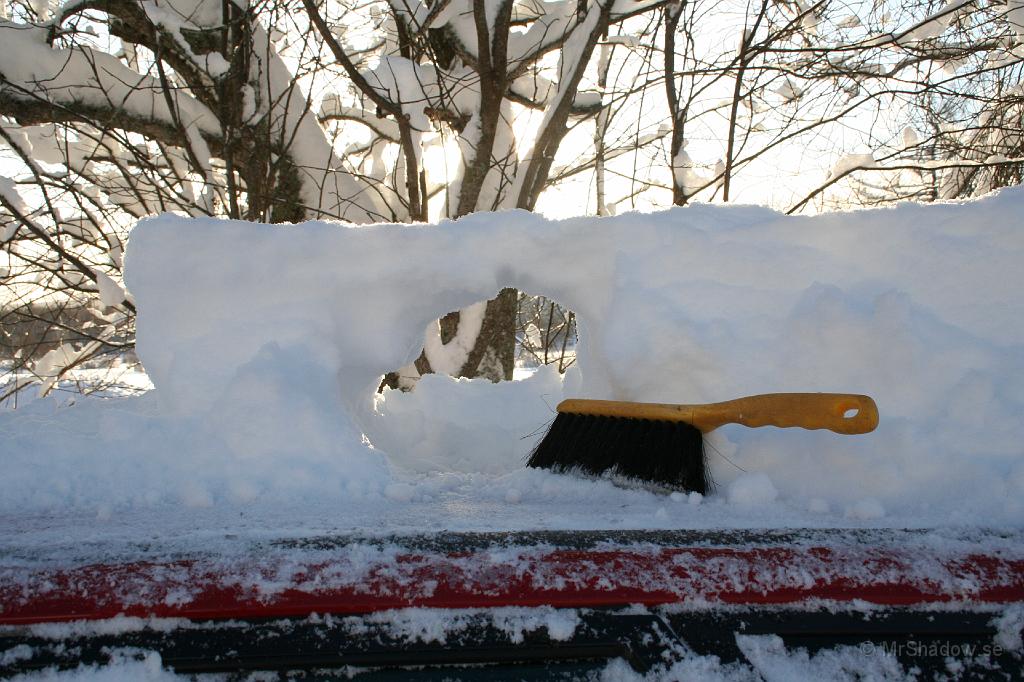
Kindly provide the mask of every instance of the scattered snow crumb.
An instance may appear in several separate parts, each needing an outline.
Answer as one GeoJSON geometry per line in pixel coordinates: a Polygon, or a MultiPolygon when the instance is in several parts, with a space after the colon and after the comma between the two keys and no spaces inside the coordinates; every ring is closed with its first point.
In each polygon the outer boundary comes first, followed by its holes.
{"type": "Polygon", "coordinates": [[[1008,651],[1020,652],[1024,647],[1024,642],[1022,642],[1022,630],[1024,630],[1024,604],[1015,604],[1008,607],[1000,617],[996,618],[992,624],[998,629],[994,639],[995,643],[1008,651]]]}
{"type": "Polygon", "coordinates": [[[879,501],[873,498],[865,498],[846,508],[845,517],[852,519],[869,520],[883,518],[886,513],[885,509],[879,501]]]}
{"type": "Polygon", "coordinates": [[[669,497],[672,501],[677,502],[681,502],[687,500],[687,495],[681,492],[676,491],[671,493],[669,497]]]}
{"type": "Polygon", "coordinates": [[[181,618],[144,618],[124,616],[116,616],[101,620],[84,620],[55,623],[41,623],[28,626],[32,635],[51,640],[58,640],[82,637],[92,637],[110,635],[119,635],[148,629],[160,632],[171,632],[188,626],[191,621],[181,618]]]}
{"type": "Polygon", "coordinates": [[[496,628],[508,634],[513,643],[523,643],[526,633],[544,629],[553,641],[566,641],[574,635],[580,622],[578,612],[574,609],[557,609],[550,607],[527,608],[516,607],[496,608],[490,614],[496,628]]]}
{"type": "Polygon", "coordinates": [[[779,494],[769,475],[758,472],[756,473],[746,473],[740,476],[728,486],[727,497],[730,504],[745,506],[752,506],[773,503],[779,494]]]}
{"type": "Polygon", "coordinates": [[[22,682],[41,682],[45,680],[58,680],[66,682],[153,682],[178,681],[185,679],[162,667],[162,658],[157,652],[132,649],[112,650],[110,663],[101,666],[95,665],[81,665],[77,668],[69,670],[58,670],[54,668],[48,668],[12,678],[22,682]]]}
{"type": "Polygon", "coordinates": [[[881,647],[840,646],[819,651],[812,655],[804,648],[787,649],[781,637],[774,635],[746,635],[736,634],[736,642],[745,657],[749,660],[760,675],[757,679],[772,680],[911,680],[915,678],[904,671],[897,657],[888,655],[881,647]]]}
{"type": "Polygon", "coordinates": [[[689,494],[687,499],[689,504],[695,506],[700,505],[703,501],[704,497],[701,493],[694,491],[689,494]]]}
{"type": "Polygon", "coordinates": [[[25,644],[21,644],[0,652],[0,665],[8,666],[20,661],[28,660],[32,658],[34,654],[32,647],[25,644]]]}
{"type": "Polygon", "coordinates": [[[357,628],[361,621],[385,625],[391,636],[413,641],[446,643],[450,637],[463,631],[482,618],[489,618],[495,627],[506,634],[513,643],[523,643],[526,634],[545,629],[550,638],[557,641],[566,641],[574,635],[579,624],[579,613],[574,609],[558,609],[548,606],[536,607],[505,607],[489,609],[461,609],[409,608],[377,612],[364,617],[346,619],[357,628]]]}

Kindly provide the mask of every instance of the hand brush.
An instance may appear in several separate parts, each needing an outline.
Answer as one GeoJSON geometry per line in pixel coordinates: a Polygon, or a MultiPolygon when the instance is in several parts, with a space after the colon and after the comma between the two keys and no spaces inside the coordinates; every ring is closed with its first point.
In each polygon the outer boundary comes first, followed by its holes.
{"type": "Polygon", "coordinates": [[[725,424],[735,423],[750,427],[772,426],[811,429],[828,429],[841,434],[860,434],[872,431],[878,423],[877,407],[869,396],[827,393],[780,393],[749,396],[719,403],[688,405],[573,399],[564,400],[557,407],[557,415],[548,432],[529,455],[527,466],[558,471],[579,471],[595,475],[610,474],[667,487],[706,494],[710,484],[705,461],[703,435],[725,424]]]}

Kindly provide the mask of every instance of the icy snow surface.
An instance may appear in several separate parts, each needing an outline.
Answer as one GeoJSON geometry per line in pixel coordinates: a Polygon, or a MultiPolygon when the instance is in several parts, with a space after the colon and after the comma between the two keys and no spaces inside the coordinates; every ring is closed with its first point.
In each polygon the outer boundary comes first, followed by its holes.
{"type": "Polygon", "coordinates": [[[127,286],[139,305],[138,351],[157,389],[139,398],[81,401],[67,409],[46,398],[0,415],[4,474],[0,479],[0,542],[22,546],[162,536],[202,543],[225,532],[286,536],[355,530],[365,532],[563,528],[647,528],[1021,525],[1024,520],[1024,191],[1015,188],[970,204],[918,206],[788,218],[762,208],[696,206],[659,213],[552,221],[524,212],[483,213],[434,226],[257,225],[166,216],[143,221],[132,235],[127,256],[127,286]],[[719,491],[705,498],[617,488],[612,483],[524,469],[523,460],[563,395],[668,402],[705,402],[776,390],[864,392],[876,398],[882,421],[873,435],[848,436],[791,429],[724,427],[710,436],[709,459],[719,491]],[[381,373],[409,363],[420,350],[429,321],[492,296],[505,285],[549,296],[578,313],[578,368],[564,378],[545,370],[526,380],[501,384],[427,376],[412,393],[375,394],[381,373]]]}

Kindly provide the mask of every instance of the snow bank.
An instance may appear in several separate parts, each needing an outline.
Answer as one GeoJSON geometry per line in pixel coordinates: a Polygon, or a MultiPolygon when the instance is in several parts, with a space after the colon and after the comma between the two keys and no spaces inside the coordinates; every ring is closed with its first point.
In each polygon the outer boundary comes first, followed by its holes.
{"type": "MultiPolygon", "coordinates": [[[[714,477],[739,507],[790,504],[808,514],[832,511],[849,519],[910,518],[1019,523],[1024,515],[1024,353],[1024,191],[1015,189],[970,204],[916,205],[811,217],[786,217],[762,208],[696,206],[659,213],[552,221],[521,211],[479,214],[439,225],[351,227],[324,223],[272,226],[165,216],[143,221],[130,237],[126,281],[139,306],[138,351],[157,389],[142,399],[56,412],[44,404],[1,416],[8,472],[0,482],[0,509],[172,499],[194,507],[266,496],[414,500],[425,472],[450,471],[489,475],[513,502],[561,476],[519,470],[532,441],[520,439],[544,426],[561,394],[645,401],[704,402],[774,391],[845,391],[874,395],[883,419],[875,434],[853,437],[799,430],[724,428],[713,434],[709,450],[714,477]],[[578,313],[578,372],[565,385],[546,372],[526,382],[501,385],[428,377],[414,393],[373,398],[381,373],[410,362],[420,350],[428,321],[490,297],[506,285],[549,296],[578,313]],[[744,472],[757,475],[729,486],[744,472]]],[[[603,484],[583,482],[599,506],[603,484]]]]}

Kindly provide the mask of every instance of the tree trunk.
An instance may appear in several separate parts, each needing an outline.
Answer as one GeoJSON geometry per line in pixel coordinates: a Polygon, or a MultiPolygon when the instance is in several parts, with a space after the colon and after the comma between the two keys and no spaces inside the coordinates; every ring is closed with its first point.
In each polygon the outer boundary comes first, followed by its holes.
{"type": "MultiPolygon", "coordinates": [[[[457,376],[468,378],[486,378],[494,382],[512,379],[515,361],[516,337],[516,321],[518,309],[518,290],[506,287],[494,298],[487,302],[482,325],[474,346],[457,376]]],[[[456,335],[460,321],[460,313],[456,311],[447,314],[440,319],[440,335],[442,343],[449,343],[456,335]]],[[[378,390],[388,387],[394,389],[403,387],[398,370],[385,374],[378,390]]],[[[424,351],[414,362],[415,369],[419,376],[434,372],[424,351]]],[[[409,383],[404,383],[405,389],[409,388],[409,383]]]]}
{"type": "Polygon", "coordinates": [[[463,377],[480,377],[489,379],[493,382],[513,379],[516,337],[516,317],[518,306],[518,291],[512,288],[505,288],[495,298],[488,301],[482,326],[473,349],[470,353],[460,372],[463,377]]]}

